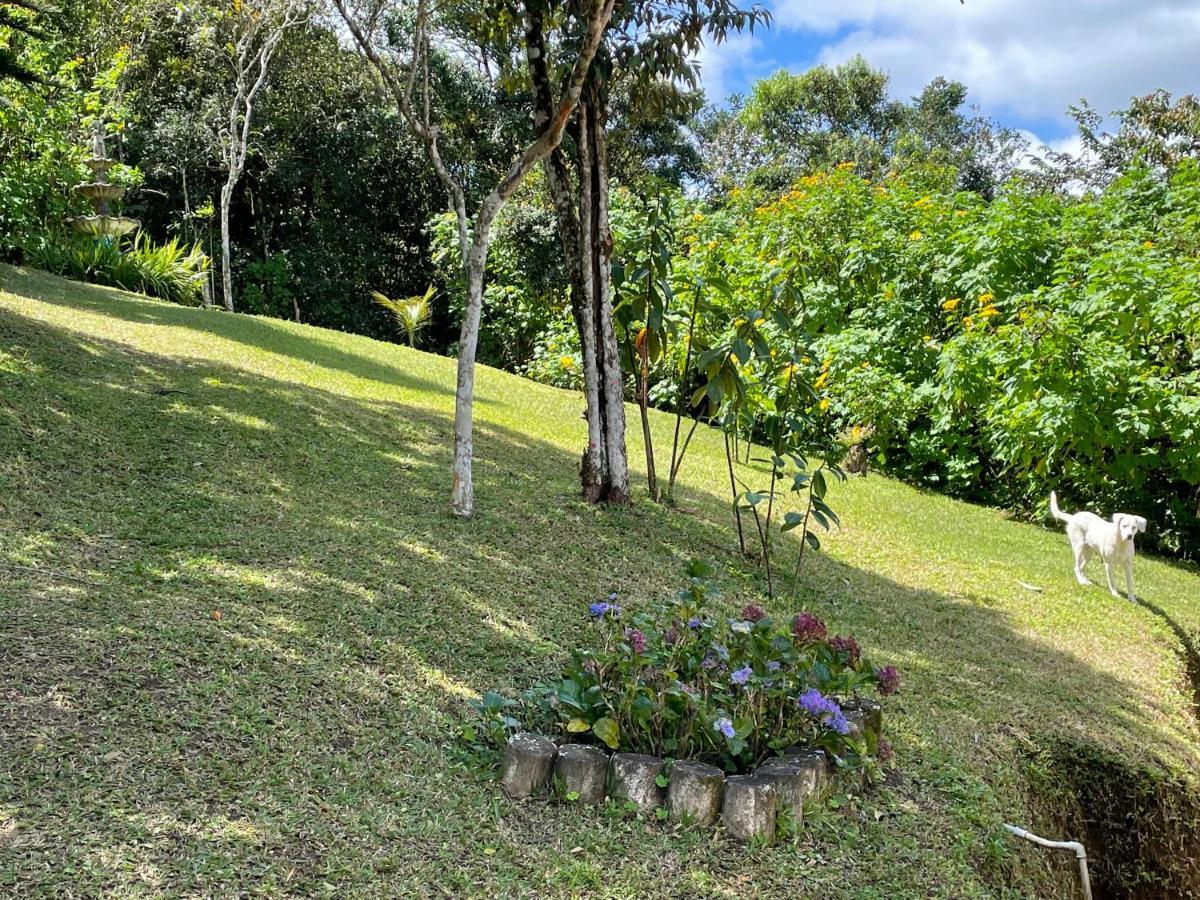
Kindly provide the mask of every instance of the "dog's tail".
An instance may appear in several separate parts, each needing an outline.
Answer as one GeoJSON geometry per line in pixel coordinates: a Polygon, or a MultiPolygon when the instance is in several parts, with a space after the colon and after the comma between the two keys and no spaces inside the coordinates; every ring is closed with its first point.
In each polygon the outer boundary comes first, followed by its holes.
{"type": "Polygon", "coordinates": [[[1066,523],[1070,521],[1070,517],[1061,511],[1057,503],[1056,492],[1052,491],[1050,495],[1049,503],[1049,507],[1052,517],[1061,522],[1066,523]]]}

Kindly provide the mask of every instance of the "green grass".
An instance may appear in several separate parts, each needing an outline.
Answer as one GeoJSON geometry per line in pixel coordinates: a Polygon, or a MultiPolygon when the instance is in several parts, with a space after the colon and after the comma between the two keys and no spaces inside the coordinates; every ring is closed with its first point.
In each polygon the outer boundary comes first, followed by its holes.
{"type": "MultiPolygon", "coordinates": [[[[478,374],[476,461],[478,517],[465,523],[448,515],[454,362],[401,347],[278,321],[187,309],[0,266],[0,892],[22,895],[708,897],[1070,896],[1072,862],[1012,846],[999,823],[1037,821],[1029,787],[1030,753],[1058,738],[1078,739],[1172,772],[1198,771],[1195,704],[1176,631],[1200,630],[1200,578],[1193,569],[1146,557],[1137,561],[1138,588],[1159,613],[1074,584],[1063,535],[874,476],[835,488],[831,501],[845,524],[806,565],[799,603],[860,640],[874,659],[901,668],[904,688],[884,709],[898,764],[887,785],[815,817],[797,840],[748,851],[715,834],[681,832],[614,813],[504,800],[492,775],[455,740],[468,698],[492,687],[510,694],[553,673],[569,649],[588,639],[583,604],[618,588],[630,607],[674,592],[688,557],[715,561],[730,606],[758,593],[761,574],[736,556],[719,438],[701,431],[682,474],[681,509],[667,510],[639,498],[630,509],[590,508],[577,498],[577,461],[585,435],[581,397],[484,368],[478,374]]],[[[630,411],[630,459],[641,461],[640,431],[630,411]]],[[[654,417],[658,446],[667,447],[670,419],[654,417]]]]}

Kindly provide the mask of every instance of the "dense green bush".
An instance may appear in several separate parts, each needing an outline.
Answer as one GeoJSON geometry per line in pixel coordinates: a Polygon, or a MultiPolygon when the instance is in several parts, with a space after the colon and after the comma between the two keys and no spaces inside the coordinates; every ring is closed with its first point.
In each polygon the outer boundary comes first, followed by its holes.
{"type": "Polygon", "coordinates": [[[718,271],[735,288],[722,313],[705,316],[706,342],[714,345],[756,299],[788,288],[804,298],[795,326],[811,339],[802,374],[842,429],[873,428],[871,449],[878,464],[916,482],[975,499],[1038,512],[1052,487],[1067,495],[1072,505],[1142,513],[1154,523],[1150,539],[1166,550],[1185,553],[1200,535],[1200,382],[1200,166],[1187,161],[1168,177],[1145,169],[1133,169],[1099,195],[1076,199],[1037,192],[1014,182],[992,203],[953,190],[952,172],[927,168],[869,183],[845,168],[801,179],[790,192],[763,203],[735,192],[726,206],[686,219],[676,263],[678,271],[718,271]]]}
{"type": "Polygon", "coordinates": [[[175,239],[157,245],[140,233],[131,242],[103,241],[66,235],[49,238],[27,250],[28,260],[34,266],[66,277],[140,292],[174,302],[191,305],[199,302],[209,262],[198,246],[184,247],[175,239]]]}

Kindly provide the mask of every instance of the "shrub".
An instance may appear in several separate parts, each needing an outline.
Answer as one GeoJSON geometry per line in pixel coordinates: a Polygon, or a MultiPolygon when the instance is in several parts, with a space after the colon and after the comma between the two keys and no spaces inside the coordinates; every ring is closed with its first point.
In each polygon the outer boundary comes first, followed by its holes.
{"type": "Polygon", "coordinates": [[[875,670],[852,637],[827,637],[824,623],[804,612],[787,622],[778,622],[756,605],[745,606],[737,617],[724,617],[709,609],[708,600],[715,592],[708,566],[695,561],[688,566],[688,584],[673,601],[632,616],[623,614],[616,594],[589,606],[588,614],[596,633],[596,646],[574,652],[558,683],[531,695],[554,723],[574,739],[599,741],[611,749],[709,761],[731,772],[746,772],[767,757],[794,746],[826,749],[848,767],[864,765],[878,750],[874,735],[852,736],[843,711],[844,702],[866,688],[889,694],[899,682],[894,668],[875,670]]]}
{"type": "Polygon", "coordinates": [[[175,239],[156,245],[140,232],[124,249],[119,242],[97,240],[66,235],[49,238],[27,252],[29,262],[34,266],[65,277],[136,291],[177,303],[195,304],[201,296],[202,284],[209,267],[208,259],[198,246],[184,247],[175,239]]]}

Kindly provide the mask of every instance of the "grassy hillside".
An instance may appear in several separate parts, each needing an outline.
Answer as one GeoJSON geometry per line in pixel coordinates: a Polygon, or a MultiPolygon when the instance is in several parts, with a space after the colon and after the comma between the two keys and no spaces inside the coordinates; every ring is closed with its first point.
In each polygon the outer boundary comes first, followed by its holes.
{"type": "MultiPolygon", "coordinates": [[[[1096,784],[1072,769],[1072,749],[1083,745],[1165,772],[1200,772],[1196,708],[1181,637],[1200,627],[1200,578],[1194,570],[1143,557],[1135,569],[1144,607],[1075,584],[1063,535],[873,476],[834,488],[831,501],[845,525],[807,565],[799,602],[903,672],[903,691],[885,707],[898,769],[885,787],[812,820],[800,840],[758,850],[617,815],[505,801],[491,775],[454,740],[469,697],[492,687],[511,694],[552,673],[566,651],[586,639],[584,604],[618,588],[630,607],[676,590],[684,560],[698,555],[717,563],[730,606],[759,591],[758,571],[739,560],[729,522],[719,438],[701,432],[683,473],[682,509],[669,511],[642,499],[626,510],[593,509],[577,500],[577,460],[585,435],[580,397],[484,368],[478,378],[477,519],[462,523],[447,514],[454,361],[362,338],[272,320],[187,309],[0,266],[0,889],[20,896],[75,891],[78,895],[581,896],[644,897],[1070,895],[1072,862],[1014,846],[998,827],[1003,820],[1052,826],[1087,806],[1096,784]],[[1034,802],[1030,785],[1062,794],[1034,802]]],[[[640,430],[630,412],[630,459],[641,460],[640,430]]],[[[670,419],[656,415],[657,441],[667,445],[670,419]]]]}

